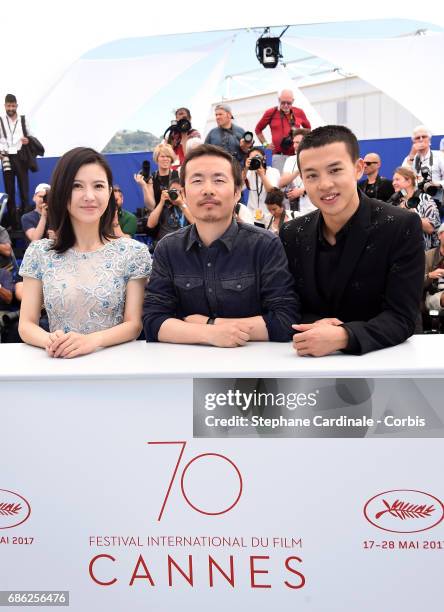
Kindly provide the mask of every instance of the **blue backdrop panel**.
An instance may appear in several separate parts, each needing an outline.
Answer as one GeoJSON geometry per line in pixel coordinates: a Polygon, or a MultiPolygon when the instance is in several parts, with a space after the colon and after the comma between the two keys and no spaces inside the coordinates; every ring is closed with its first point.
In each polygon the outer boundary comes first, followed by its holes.
{"type": "MultiPolygon", "coordinates": [[[[139,207],[143,206],[142,192],[139,186],[135,183],[133,175],[141,169],[143,160],[150,160],[152,170],[157,169],[152,159],[152,152],[108,154],[106,157],[112,169],[114,179],[114,183],[118,183],[122,189],[124,196],[124,208],[133,212],[139,207]]],[[[411,146],[411,138],[403,138],[360,140],[359,144],[362,157],[371,152],[376,152],[381,156],[382,160],[381,174],[388,178],[392,177],[394,169],[401,164],[405,156],[409,153],[411,146]]],[[[39,158],[39,172],[30,174],[30,194],[32,198],[36,184],[43,182],[51,183],[51,175],[58,158],[39,158]]],[[[437,135],[432,138],[432,149],[439,150],[439,146],[442,136],[437,135]]],[[[3,177],[0,173],[0,191],[4,191],[3,177]]]]}

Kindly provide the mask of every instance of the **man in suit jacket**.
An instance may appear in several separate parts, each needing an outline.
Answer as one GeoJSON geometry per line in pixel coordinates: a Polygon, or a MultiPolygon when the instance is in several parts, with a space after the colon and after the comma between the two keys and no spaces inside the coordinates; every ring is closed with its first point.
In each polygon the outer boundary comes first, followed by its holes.
{"type": "Polygon", "coordinates": [[[339,350],[354,354],[360,354],[401,343],[414,332],[421,296],[424,271],[424,259],[421,224],[420,219],[415,210],[399,209],[368,197],[358,191],[357,184],[363,169],[363,161],[359,157],[359,147],[355,135],[344,126],[324,126],[314,130],[303,139],[298,151],[298,163],[304,185],[310,199],[318,210],[291,221],[282,227],[281,236],[302,304],[303,324],[293,326],[298,332],[293,338],[293,344],[299,355],[323,356],[339,350]]]}

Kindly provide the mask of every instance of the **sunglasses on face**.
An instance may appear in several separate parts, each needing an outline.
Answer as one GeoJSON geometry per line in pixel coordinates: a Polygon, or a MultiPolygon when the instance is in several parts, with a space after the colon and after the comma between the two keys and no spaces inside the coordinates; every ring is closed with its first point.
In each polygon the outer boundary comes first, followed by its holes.
{"type": "Polygon", "coordinates": [[[429,138],[429,136],[427,135],[419,135],[415,136],[413,140],[416,141],[418,141],[424,139],[424,140],[429,138]]]}
{"type": "Polygon", "coordinates": [[[379,163],[376,161],[364,161],[364,165],[371,165],[379,163]]]}

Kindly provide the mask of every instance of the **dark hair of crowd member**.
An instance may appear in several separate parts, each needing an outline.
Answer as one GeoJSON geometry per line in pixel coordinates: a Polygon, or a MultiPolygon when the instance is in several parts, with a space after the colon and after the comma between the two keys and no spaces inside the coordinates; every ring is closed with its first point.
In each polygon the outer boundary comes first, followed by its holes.
{"type": "Polygon", "coordinates": [[[291,134],[293,138],[296,136],[301,135],[304,137],[310,133],[311,131],[310,129],[306,128],[292,128],[291,130],[291,134]]]}
{"type": "Polygon", "coordinates": [[[185,184],[186,168],[188,163],[192,160],[205,156],[219,157],[227,160],[231,166],[235,189],[241,189],[243,181],[242,180],[242,174],[240,165],[237,160],[222,148],[215,145],[207,144],[202,144],[192,149],[186,156],[180,170],[180,181],[183,188],[185,184]]]}
{"type": "Polygon", "coordinates": [[[189,109],[185,107],[181,107],[177,109],[176,108],[175,114],[178,115],[176,114],[180,111],[184,111],[186,114],[188,120],[190,121],[191,119],[191,114],[189,109]]]}
{"type": "Polygon", "coordinates": [[[17,103],[17,100],[15,95],[13,94],[6,94],[5,99],[5,104],[10,103],[17,103]]]}
{"type": "Polygon", "coordinates": [[[398,174],[402,176],[404,178],[410,181],[412,187],[414,188],[416,185],[416,176],[414,172],[408,168],[407,168],[400,166],[401,167],[397,167],[394,171],[393,174],[398,174]]]}
{"type": "MultiPolygon", "coordinates": [[[[51,178],[51,189],[48,196],[48,208],[49,224],[56,234],[56,238],[52,248],[59,253],[64,252],[75,245],[75,237],[68,209],[68,205],[71,199],[74,180],[80,168],[88,164],[99,164],[104,169],[110,189],[113,184],[112,173],[107,161],[101,154],[90,148],[82,147],[77,147],[64,154],[57,163],[51,178]]],[[[108,205],[99,222],[99,236],[102,243],[114,237],[112,225],[116,207],[114,194],[111,188],[111,192],[108,205]]]]}
{"type": "Polygon", "coordinates": [[[302,151],[306,149],[319,148],[331,144],[339,142],[343,142],[345,145],[353,163],[357,161],[359,157],[359,145],[356,137],[353,132],[346,127],[341,125],[327,125],[316,128],[304,136],[298,148],[297,155],[298,168],[300,169],[300,156],[302,151]]]}
{"type": "Polygon", "coordinates": [[[284,207],[283,201],[285,196],[284,192],[278,188],[274,187],[271,191],[267,193],[265,200],[265,204],[268,205],[277,205],[282,208],[284,207]]]}

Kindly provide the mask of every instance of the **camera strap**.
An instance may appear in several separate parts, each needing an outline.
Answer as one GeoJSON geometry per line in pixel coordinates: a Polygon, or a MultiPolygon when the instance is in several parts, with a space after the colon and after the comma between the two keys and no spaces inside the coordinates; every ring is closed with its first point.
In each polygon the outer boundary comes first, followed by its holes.
{"type": "Polygon", "coordinates": [[[5,128],[3,121],[3,120],[0,116],[0,121],[3,134],[3,135],[5,139],[6,140],[7,140],[7,136],[5,128]]]}
{"type": "MultiPolygon", "coordinates": [[[[415,168],[417,175],[419,175],[421,171],[422,163],[419,154],[417,154],[415,160],[415,168]]],[[[430,148],[429,163],[430,171],[432,170],[433,162],[433,153],[431,149],[430,148]]]]}

